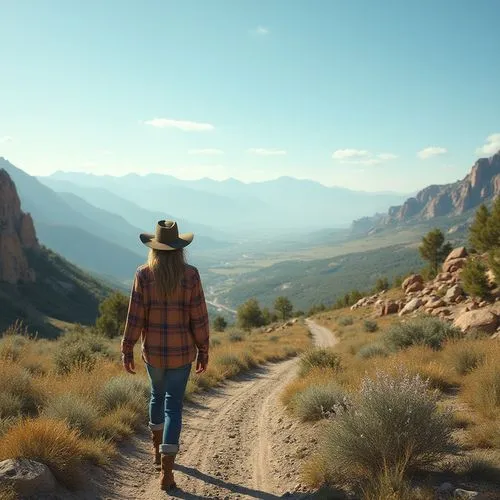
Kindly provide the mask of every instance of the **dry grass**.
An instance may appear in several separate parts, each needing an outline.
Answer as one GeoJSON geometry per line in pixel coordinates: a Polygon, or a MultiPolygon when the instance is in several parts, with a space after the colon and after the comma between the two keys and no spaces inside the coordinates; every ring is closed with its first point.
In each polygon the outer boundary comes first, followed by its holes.
{"type": "Polygon", "coordinates": [[[51,470],[59,482],[71,488],[77,487],[81,478],[79,472],[85,453],[82,443],[77,432],[71,429],[62,421],[43,418],[24,420],[10,429],[2,438],[0,449],[0,460],[11,458],[27,458],[39,461],[47,465],[51,470]]]}
{"type": "MultiPolygon", "coordinates": [[[[304,377],[298,377],[285,388],[281,398],[285,406],[293,413],[295,399],[310,388],[324,387],[331,383],[339,384],[351,401],[359,395],[364,377],[374,378],[379,371],[393,377],[404,368],[410,376],[418,375],[428,383],[428,390],[437,394],[437,413],[448,407],[452,413],[450,422],[454,442],[462,447],[463,456],[460,475],[467,481],[485,480],[489,485],[499,481],[500,461],[500,343],[480,334],[462,336],[453,330],[434,321],[419,323],[416,333],[406,326],[402,329],[395,326],[401,320],[395,315],[377,318],[378,330],[369,333],[364,329],[365,322],[373,320],[371,309],[326,311],[313,319],[334,331],[341,341],[334,349],[342,358],[342,369],[338,371],[315,369],[304,377]],[[347,315],[353,318],[352,324],[338,325],[347,315]],[[393,345],[387,343],[387,332],[391,328],[393,345]],[[489,454],[481,456],[481,450],[489,454]]],[[[357,489],[362,492],[362,498],[377,500],[388,499],[422,499],[433,498],[429,490],[408,490],[408,473],[398,476],[398,467],[393,468],[382,470],[357,484],[357,489]]],[[[336,471],[345,478],[347,467],[331,454],[320,453],[304,466],[304,483],[316,487],[326,483],[335,484],[336,471]]],[[[380,448],[373,436],[378,433],[370,432],[371,448],[380,448]]],[[[453,473],[458,473],[452,466],[440,462],[440,466],[453,473]]],[[[342,420],[337,416],[331,416],[332,427],[342,420]]],[[[359,473],[359,467],[346,475],[352,477],[359,473]]],[[[380,434],[390,435],[390,428],[380,434]]],[[[347,447],[353,451],[352,443],[347,447]]]]}
{"type": "MultiPolygon", "coordinates": [[[[40,460],[48,465],[60,481],[70,487],[77,487],[82,462],[86,460],[99,465],[107,463],[116,453],[115,443],[129,436],[147,423],[148,400],[150,391],[145,369],[136,351],[137,376],[131,376],[124,373],[120,360],[118,339],[108,340],[78,329],[56,341],[39,340],[29,337],[18,325],[0,340],[0,458],[25,457],[40,460]]],[[[309,332],[301,323],[269,334],[257,331],[240,335],[236,331],[213,336],[208,371],[200,376],[193,373],[189,381],[188,397],[198,391],[218,385],[226,379],[263,363],[285,359],[305,350],[310,344],[309,332]]]]}

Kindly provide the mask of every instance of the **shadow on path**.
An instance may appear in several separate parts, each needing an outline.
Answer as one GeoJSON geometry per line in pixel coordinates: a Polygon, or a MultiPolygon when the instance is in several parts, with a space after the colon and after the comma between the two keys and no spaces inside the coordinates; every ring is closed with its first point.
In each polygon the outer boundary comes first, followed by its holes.
{"type": "MultiPolygon", "coordinates": [[[[229,492],[264,500],[275,499],[281,498],[283,497],[249,488],[219,479],[201,472],[194,468],[181,465],[176,465],[176,470],[204,482],[229,491],[229,492]]],[[[177,489],[176,491],[169,494],[173,498],[190,500],[203,499],[207,497],[195,495],[177,489]]]]}

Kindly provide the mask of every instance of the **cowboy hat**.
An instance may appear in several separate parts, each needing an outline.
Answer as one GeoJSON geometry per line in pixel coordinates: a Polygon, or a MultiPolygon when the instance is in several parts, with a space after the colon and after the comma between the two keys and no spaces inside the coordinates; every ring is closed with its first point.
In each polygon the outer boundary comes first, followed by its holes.
{"type": "Polygon", "coordinates": [[[194,237],[193,233],[189,233],[179,234],[176,221],[162,220],[157,223],[155,234],[143,233],[140,234],[140,239],[143,244],[153,249],[160,250],[175,250],[183,248],[190,244],[194,237]]]}

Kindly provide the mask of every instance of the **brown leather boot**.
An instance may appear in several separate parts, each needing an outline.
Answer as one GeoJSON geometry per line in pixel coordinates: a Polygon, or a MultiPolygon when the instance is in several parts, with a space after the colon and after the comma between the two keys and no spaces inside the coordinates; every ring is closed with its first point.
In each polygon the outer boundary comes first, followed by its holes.
{"type": "Polygon", "coordinates": [[[159,430],[152,430],[151,432],[153,445],[154,455],[154,464],[156,465],[160,465],[161,463],[161,457],[160,453],[159,448],[162,443],[163,437],[163,429],[159,430]]]}
{"type": "Polygon", "coordinates": [[[160,486],[163,491],[167,491],[177,488],[176,484],[174,480],[173,472],[173,468],[175,461],[176,455],[172,454],[167,455],[163,454],[161,456],[161,467],[160,486]]]}

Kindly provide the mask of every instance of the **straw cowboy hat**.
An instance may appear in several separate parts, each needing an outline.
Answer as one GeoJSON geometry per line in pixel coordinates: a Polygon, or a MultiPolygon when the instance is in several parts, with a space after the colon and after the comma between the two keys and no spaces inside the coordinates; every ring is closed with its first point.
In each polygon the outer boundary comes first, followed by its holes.
{"type": "Polygon", "coordinates": [[[162,220],[157,223],[155,234],[143,233],[140,234],[140,239],[143,244],[153,249],[167,251],[180,249],[185,247],[191,243],[194,237],[193,233],[187,233],[179,234],[177,223],[174,221],[166,220],[162,220]]]}

